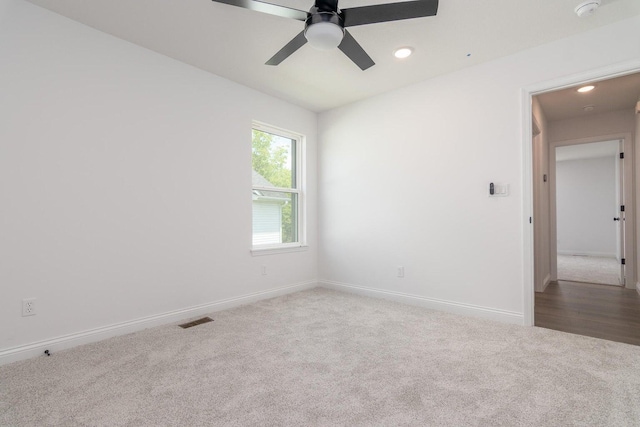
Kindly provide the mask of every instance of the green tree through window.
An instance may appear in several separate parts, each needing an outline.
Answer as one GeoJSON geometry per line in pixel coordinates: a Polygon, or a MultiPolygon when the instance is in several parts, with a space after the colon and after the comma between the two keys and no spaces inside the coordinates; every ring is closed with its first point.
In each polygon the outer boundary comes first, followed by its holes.
{"type": "MultiPolygon", "coordinates": [[[[276,204],[280,201],[281,213],[281,220],[280,243],[291,243],[298,242],[298,197],[296,173],[296,160],[297,140],[260,130],[252,129],[252,164],[254,172],[260,174],[258,178],[254,175],[254,201],[256,192],[256,187],[260,187],[259,193],[263,201],[268,200],[276,204]]],[[[257,211],[254,204],[254,245],[256,238],[256,215],[264,215],[263,210],[257,211]]]]}

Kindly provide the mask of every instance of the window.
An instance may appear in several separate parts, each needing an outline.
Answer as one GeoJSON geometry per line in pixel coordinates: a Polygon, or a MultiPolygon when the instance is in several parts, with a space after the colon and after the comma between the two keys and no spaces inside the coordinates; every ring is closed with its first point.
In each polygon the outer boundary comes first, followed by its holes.
{"type": "Polygon", "coordinates": [[[252,243],[253,249],[293,248],[304,246],[303,220],[303,204],[301,164],[303,136],[254,122],[252,132],[252,243]]]}

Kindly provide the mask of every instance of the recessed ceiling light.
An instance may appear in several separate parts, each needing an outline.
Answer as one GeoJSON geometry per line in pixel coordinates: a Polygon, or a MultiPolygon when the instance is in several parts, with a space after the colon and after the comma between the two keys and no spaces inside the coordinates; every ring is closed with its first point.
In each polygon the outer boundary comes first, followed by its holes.
{"type": "Polygon", "coordinates": [[[596,88],[595,87],[594,85],[586,85],[588,86],[579,87],[581,88],[577,89],[578,92],[583,93],[588,92],[596,88]]]}
{"type": "Polygon", "coordinates": [[[412,54],[413,50],[413,48],[409,47],[401,47],[403,48],[396,49],[394,52],[394,56],[397,58],[402,59],[406,58],[412,54]]]}

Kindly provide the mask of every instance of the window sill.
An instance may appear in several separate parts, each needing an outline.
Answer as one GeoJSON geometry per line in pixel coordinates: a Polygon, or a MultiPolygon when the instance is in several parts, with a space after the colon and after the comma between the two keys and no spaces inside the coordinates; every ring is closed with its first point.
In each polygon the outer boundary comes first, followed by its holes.
{"type": "Polygon", "coordinates": [[[251,256],[259,256],[277,254],[283,253],[300,252],[308,250],[308,245],[298,245],[296,246],[289,246],[254,248],[251,249],[251,256]]]}

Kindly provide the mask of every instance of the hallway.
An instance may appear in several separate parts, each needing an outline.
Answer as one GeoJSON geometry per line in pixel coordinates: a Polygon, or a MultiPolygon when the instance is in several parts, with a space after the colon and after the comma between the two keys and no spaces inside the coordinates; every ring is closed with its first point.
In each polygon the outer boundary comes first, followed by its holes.
{"type": "Polygon", "coordinates": [[[544,292],[535,294],[535,326],[636,345],[640,345],[640,296],[635,290],[614,286],[606,286],[594,284],[559,281],[550,283],[544,292]]]}

